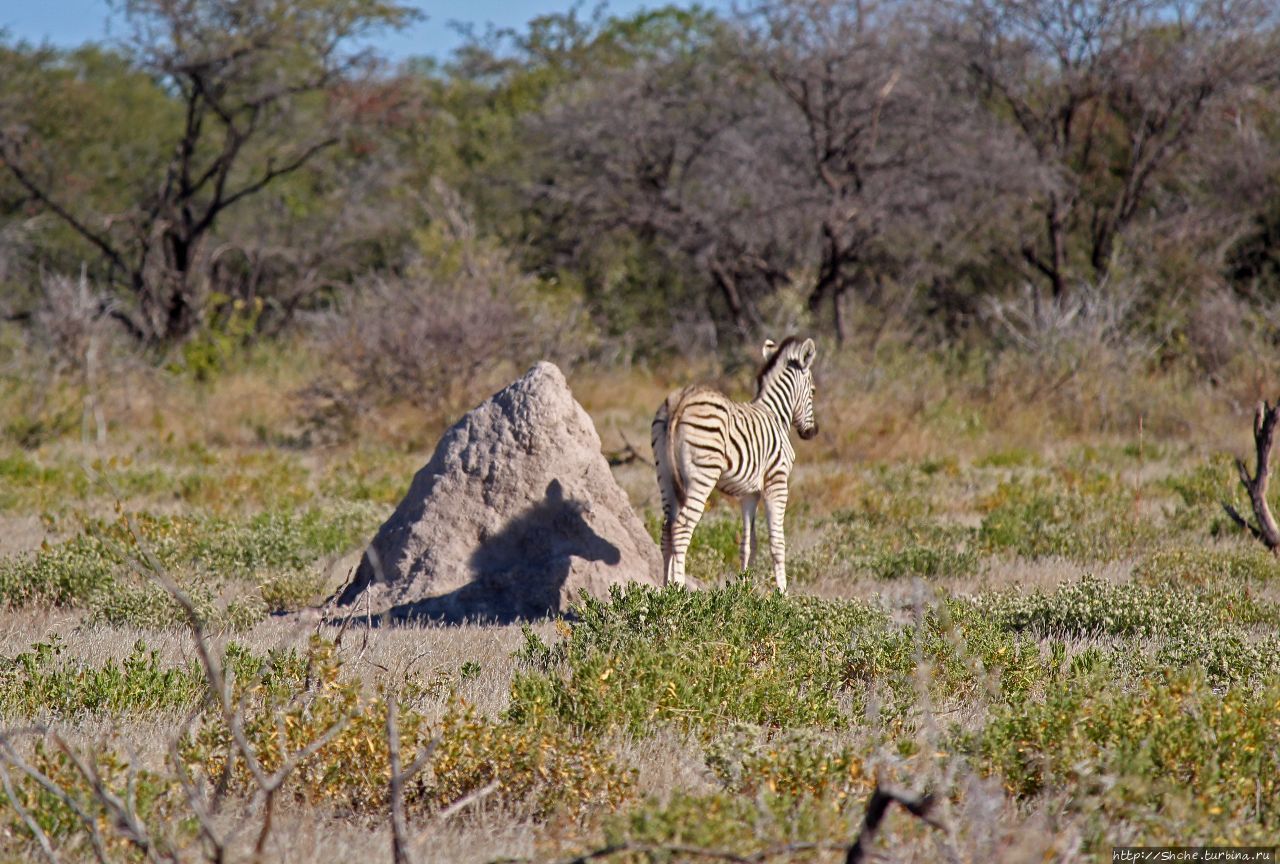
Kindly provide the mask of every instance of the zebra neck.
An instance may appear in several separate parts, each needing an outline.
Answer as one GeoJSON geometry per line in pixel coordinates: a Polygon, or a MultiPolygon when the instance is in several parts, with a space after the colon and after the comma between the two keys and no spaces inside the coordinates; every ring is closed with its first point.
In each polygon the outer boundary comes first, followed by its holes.
{"type": "Polygon", "coordinates": [[[793,388],[785,376],[779,376],[771,380],[767,380],[758,395],[752,400],[751,404],[764,411],[778,421],[784,428],[790,425],[793,410],[794,396],[793,388]]]}

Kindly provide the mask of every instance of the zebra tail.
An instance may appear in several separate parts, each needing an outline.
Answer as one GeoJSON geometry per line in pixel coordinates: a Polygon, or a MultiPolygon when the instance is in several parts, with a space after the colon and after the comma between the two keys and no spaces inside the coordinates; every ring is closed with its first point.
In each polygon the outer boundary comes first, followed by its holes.
{"type": "Polygon", "coordinates": [[[666,457],[678,503],[681,507],[686,503],[687,494],[681,470],[676,458],[677,452],[676,438],[677,426],[687,398],[691,391],[691,387],[682,390],[669,412],[666,435],[666,457]]]}

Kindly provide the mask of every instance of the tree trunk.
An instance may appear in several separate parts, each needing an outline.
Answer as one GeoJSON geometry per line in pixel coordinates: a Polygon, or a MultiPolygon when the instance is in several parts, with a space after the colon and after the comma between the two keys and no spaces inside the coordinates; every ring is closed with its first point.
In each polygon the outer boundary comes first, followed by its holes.
{"type": "Polygon", "coordinates": [[[750,338],[751,330],[747,312],[735,278],[727,269],[718,262],[713,261],[710,267],[713,278],[718,288],[729,309],[739,341],[745,341],[750,338]]]}
{"type": "Polygon", "coordinates": [[[839,241],[833,228],[828,223],[822,226],[823,244],[823,253],[818,276],[806,303],[816,323],[827,297],[831,298],[832,310],[832,321],[839,345],[844,343],[844,324],[841,310],[840,299],[846,288],[841,278],[841,271],[847,251],[839,241]]]}
{"type": "Polygon", "coordinates": [[[1050,206],[1047,216],[1047,229],[1051,252],[1049,270],[1048,274],[1055,300],[1061,300],[1067,294],[1067,288],[1064,270],[1066,265],[1065,238],[1065,216],[1063,208],[1056,195],[1050,195],[1050,206]]]}
{"type": "Polygon", "coordinates": [[[843,309],[843,297],[845,293],[845,287],[841,286],[831,292],[832,301],[833,319],[835,330],[837,345],[839,347],[843,347],[846,340],[846,332],[845,319],[843,309]]]}

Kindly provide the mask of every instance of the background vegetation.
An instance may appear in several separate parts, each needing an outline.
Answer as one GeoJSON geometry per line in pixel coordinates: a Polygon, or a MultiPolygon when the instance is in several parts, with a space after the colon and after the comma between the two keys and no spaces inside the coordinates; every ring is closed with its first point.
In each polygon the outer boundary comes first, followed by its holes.
{"type": "Polygon", "coordinates": [[[1251,407],[1280,390],[1280,29],[1270,2],[759,3],[726,12],[667,7],[624,18],[578,10],[476,38],[449,60],[390,66],[358,45],[413,14],[395,3],[129,0],[119,6],[121,42],[62,51],[8,41],[0,45],[0,730],[0,858],[60,860],[564,859],[614,843],[623,861],[705,860],[704,850],[765,860],[840,861],[876,780],[938,795],[937,826],[891,814],[876,849],[895,861],[1107,860],[1110,844],[1272,842],[1280,830],[1280,564],[1222,514],[1223,499],[1247,512],[1230,460],[1251,450],[1251,407]],[[568,620],[517,627],[334,628],[307,612],[335,589],[449,422],[539,357],[562,364],[635,506],[656,530],[657,489],[644,455],[651,412],[671,388],[707,379],[745,398],[760,340],[799,330],[818,335],[821,436],[801,446],[788,530],[794,593],[778,598],[760,573],[737,574],[734,508],[712,509],[695,539],[690,570],[705,592],[645,591],[582,603],[568,620]]]}

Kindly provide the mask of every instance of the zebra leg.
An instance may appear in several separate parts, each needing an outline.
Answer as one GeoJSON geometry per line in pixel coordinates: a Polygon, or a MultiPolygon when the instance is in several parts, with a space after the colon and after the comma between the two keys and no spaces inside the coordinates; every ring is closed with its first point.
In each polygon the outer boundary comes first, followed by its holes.
{"type": "Polygon", "coordinates": [[[743,530],[740,550],[741,554],[741,570],[744,572],[748,570],[756,547],[755,524],[755,517],[759,496],[755,495],[746,495],[741,498],[741,504],[743,520],[743,530]]]}
{"type": "Polygon", "coordinates": [[[674,525],[677,517],[678,511],[677,495],[671,480],[670,474],[659,467],[659,483],[663,517],[661,536],[661,545],[664,568],[664,584],[670,584],[673,575],[672,566],[674,550],[672,538],[674,525]]]}
{"type": "Polygon", "coordinates": [[[765,502],[770,535],[769,540],[773,563],[773,573],[779,593],[786,593],[787,579],[785,565],[785,547],[784,520],[788,494],[787,487],[784,483],[765,489],[765,502]]]}
{"type": "Polygon", "coordinates": [[[668,464],[667,442],[669,410],[668,402],[664,401],[657,411],[651,427],[651,445],[654,456],[662,508],[662,516],[661,547],[663,559],[664,584],[670,584],[673,575],[672,566],[673,555],[672,532],[678,509],[678,500],[672,475],[672,466],[668,464]]]}
{"type": "Polygon", "coordinates": [[[675,518],[671,534],[671,538],[673,553],[667,576],[667,584],[685,585],[685,561],[692,534],[704,512],[705,504],[714,487],[714,480],[709,483],[703,482],[690,485],[686,492],[686,497],[675,518]]]}
{"type": "MultiPolygon", "coordinates": [[[[664,572],[664,586],[669,585],[676,581],[675,566],[675,559],[674,530],[679,511],[678,506],[675,502],[675,495],[672,491],[670,502],[663,500],[663,522],[661,538],[664,572]]],[[[683,574],[681,573],[678,584],[683,584],[683,574]]]]}

